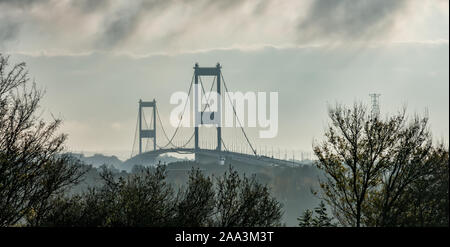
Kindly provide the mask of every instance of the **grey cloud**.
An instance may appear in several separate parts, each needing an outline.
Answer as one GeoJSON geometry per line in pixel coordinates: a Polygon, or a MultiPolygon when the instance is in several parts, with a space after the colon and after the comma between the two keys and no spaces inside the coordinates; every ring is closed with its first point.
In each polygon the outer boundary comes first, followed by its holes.
{"type": "Polygon", "coordinates": [[[230,0],[226,1],[216,0],[210,0],[205,2],[205,6],[211,6],[215,8],[217,9],[215,10],[221,11],[228,10],[240,5],[246,2],[245,0],[244,1],[240,0],[230,0]]]}
{"type": "MultiPolygon", "coordinates": [[[[198,15],[207,13],[210,15],[214,16],[215,14],[220,15],[220,11],[228,11],[239,5],[244,3],[246,1],[236,0],[223,1],[219,0],[179,0],[181,1],[173,0],[146,0],[141,2],[138,6],[132,9],[119,9],[114,16],[108,17],[105,21],[105,30],[100,38],[98,44],[99,48],[111,48],[132,36],[143,17],[150,15],[157,15],[167,10],[175,5],[183,2],[189,4],[194,4],[199,7],[198,15]]],[[[168,32],[164,39],[168,42],[171,42],[172,38],[178,37],[185,32],[184,28],[180,28],[176,31],[168,32]]],[[[267,0],[261,0],[264,2],[267,0]]]]}
{"type": "MultiPolygon", "coordinates": [[[[70,17],[77,21],[92,20],[99,21],[93,25],[99,28],[87,36],[80,32],[80,39],[77,43],[86,45],[82,50],[93,50],[108,51],[122,48],[127,49],[128,41],[132,41],[136,37],[140,37],[137,31],[143,21],[151,21],[168,12],[172,11],[176,5],[184,4],[192,6],[193,12],[188,13],[188,18],[181,18],[183,22],[171,22],[154,37],[148,45],[155,50],[180,46],[184,38],[193,39],[191,33],[200,33],[209,21],[218,21],[233,24],[219,27],[227,31],[226,35],[229,39],[240,38],[236,35],[248,34],[258,37],[260,32],[264,33],[265,26],[254,26],[260,20],[266,20],[264,15],[269,14],[271,19],[278,15],[286,27],[287,39],[279,42],[296,42],[304,44],[313,43],[317,40],[332,43],[336,41],[363,40],[381,36],[389,32],[399,14],[408,7],[412,1],[402,0],[317,0],[312,2],[304,17],[300,15],[302,11],[298,10],[297,19],[286,18],[283,12],[286,4],[279,4],[278,0],[149,0],[122,2],[107,0],[71,0],[65,7],[64,11],[70,13],[70,17]],[[244,5],[253,7],[246,16],[238,15],[243,12],[237,10],[244,5]]],[[[18,22],[28,26],[28,22],[33,21],[34,27],[44,27],[51,36],[51,41],[55,40],[55,44],[44,42],[51,47],[56,47],[62,50],[66,49],[66,42],[57,43],[60,36],[67,35],[67,29],[56,24],[53,30],[51,21],[41,20],[42,16],[32,14],[25,11],[21,13],[16,11],[18,22]]],[[[44,5],[41,9],[51,11],[54,1],[46,0],[20,0],[14,1],[0,0],[0,11],[8,12],[11,8],[21,8],[26,10],[38,4],[44,5]]],[[[0,36],[3,40],[18,34],[12,28],[21,28],[17,23],[11,23],[11,18],[4,18],[0,24],[2,31],[0,36]]],[[[276,35],[283,36],[284,30],[269,32],[274,37],[272,42],[271,37],[261,37],[261,43],[278,42],[276,35]]],[[[223,31],[210,26],[211,32],[219,32],[223,31]]],[[[225,45],[215,43],[206,48],[225,45]]],[[[65,13],[57,13],[57,19],[65,13]]],[[[81,27],[91,25],[86,22],[81,27]]],[[[300,4],[298,8],[302,8],[305,4],[300,4]]],[[[190,45],[193,40],[187,40],[190,45]]],[[[186,49],[196,49],[190,46],[186,49]]]]}
{"type": "Polygon", "coordinates": [[[16,39],[19,32],[20,27],[20,23],[11,21],[5,21],[6,18],[0,18],[0,49],[1,49],[5,48],[3,46],[8,42],[16,39]]]}
{"type": "Polygon", "coordinates": [[[258,3],[253,10],[253,14],[256,15],[260,15],[264,13],[266,11],[269,1],[265,0],[262,0],[258,2],[258,3]]]}
{"type": "Polygon", "coordinates": [[[375,1],[357,0],[317,0],[313,2],[306,18],[301,20],[297,26],[299,41],[321,39],[325,38],[328,39],[349,40],[353,39],[370,38],[369,36],[374,34],[379,35],[381,33],[390,31],[393,23],[400,12],[405,9],[408,1],[404,0],[379,0],[375,1]]]}
{"type": "MultiPolygon", "coordinates": [[[[117,12],[112,16],[108,16],[104,21],[104,30],[98,40],[97,45],[99,49],[108,49],[120,44],[121,42],[125,41],[133,35],[143,17],[150,15],[157,15],[180,3],[194,4],[199,8],[198,15],[219,16],[222,11],[231,11],[245,2],[241,0],[231,0],[227,1],[217,0],[163,0],[145,0],[134,8],[126,9],[128,8],[118,9],[117,12]]],[[[170,42],[174,39],[181,36],[186,31],[183,24],[179,23],[181,27],[176,31],[170,31],[165,35],[164,40],[170,42]]],[[[262,13],[266,5],[267,0],[260,0],[256,13],[262,13]]]]}
{"type": "Polygon", "coordinates": [[[132,13],[123,12],[120,13],[111,20],[107,20],[108,23],[105,24],[105,29],[102,36],[101,36],[98,44],[100,47],[98,48],[109,48],[114,46],[131,35],[138,24],[140,17],[136,13],[130,12],[132,13]]]}
{"type": "Polygon", "coordinates": [[[71,2],[72,6],[73,6],[80,9],[81,10],[89,13],[95,11],[99,10],[106,7],[110,5],[111,1],[109,0],[77,0],[71,2]]]}
{"type": "Polygon", "coordinates": [[[0,0],[0,6],[3,5],[5,5],[13,7],[18,7],[27,8],[36,4],[40,4],[47,3],[50,1],[48,0],[0,0]]]}
{"type": "Polygon", "coordinates": [[[164,7],[165,8],[172,3],[168,0],[148,0],[142,2],[138,5],[133,8],[118,9],[113,16],[107,16],[104,22],[104,30],[98,40],[97,46],[101,49],[108,49],[113,47],[132,36],[139,24],[143,17],[146,15],[152,14],[153,10],[157,9],[160,11],[164,11],[164,7]]]}
{"type": "MultiPolygon", "coordinates": [[[[411,1],[403,0],[378,0],[374,1],[360,0],[317,0],[312,2],[306,17],[298,20],[297,35],[299,42],[308,42],[317,40],[334,41],[361,40],[374,38],[389,32],[395,20],[411,1]]],[[[245,4],[248,0],[231,0],[227,1],[219,0],[144,0],[136,9],[121,9],[113,16],[108,16],[105,22],[105,27],[98,44],[100,48],[109,49],[132,37],[143,17],[162,13],[177,4],[183,3],[195,5],[197,14],[187,23],[176,23],[177,27],[173,30],[168,30],[162,41],[169,45],[188,32],[190,25],[202,25],[202,21],[209,18],[219,18],[245,4]]],[[[245,21],[251,20],[252,17],[258,17],[265,14],[271,0],[259,0],[252,5],[254,8],[249,17],[242,18],[244,27],[246,25],[245,21]]],[[[238,29],[243,27],[239,25],[238,29]]]]}

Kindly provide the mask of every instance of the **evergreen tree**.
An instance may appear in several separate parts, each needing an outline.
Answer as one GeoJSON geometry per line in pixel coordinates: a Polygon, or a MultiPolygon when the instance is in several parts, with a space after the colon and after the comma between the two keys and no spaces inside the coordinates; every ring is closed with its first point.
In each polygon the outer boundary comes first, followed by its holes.
{"type": "Polygon", "coordinates": [[[317,227],[329,227],[333,226],[331,222],[332,219],[329,217],[328,216],[326,207],[323,201],[321,201],[318,207],[317,206],[314,210],[316,214],[315,218],[313,220],[313,225],[317,227]]]}
{"type": "Polygon", "coordinates": [[[308,209],[304,211],[302,215],[298,218],[297,219],[299,222],[299,226],[302,227],[312,227],[313,225],[313,217],[312,219],[313,212],[310,210],[308,209]]]}
{"type": "Polygon", "coordinates": [[[299,226],[302,227],[331,227],[335,226],[332,222],[332,218],[328,216],[326,207],[323,201],[321,201],[319,205],[320,206],[315,207],[313,211],[309,209],[305,210],[302,215],[298,218],[297,219],[299,222],[299,226]]]}

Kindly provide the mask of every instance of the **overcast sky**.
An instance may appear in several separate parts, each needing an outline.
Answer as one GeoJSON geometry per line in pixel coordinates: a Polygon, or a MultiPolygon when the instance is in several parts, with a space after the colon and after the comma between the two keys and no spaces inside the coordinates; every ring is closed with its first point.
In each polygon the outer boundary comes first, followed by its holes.
{"type": "MultiPolygon", "coordinates": [[[[279,91],[279,131],[277,139],[259,140],[255,129],[249,130],[252,140],[260,146],[275,146],[283,149],[310,150],[312,141],[320,138],[327,123],[327,105],[337,102],[348,104],[358,100],[369,103],[369,93],[380,93],[381,114],[394,113],[406,105],[410,114],[428,111],[432,130],[436,139],[444,139],[448,144],[449,128],[449,11],[448,0],[372,0],[316,0],[294,1],[244,0],[151,0],[147,1],[73,0],[0,0],[0,52],[11,55],[12,61],[26,61],[32,77],[47,93],[41,105],[47,117],[52,113],[64,120],[63,131],[69,134],[68,147],[72,150],[115,154],[124,158],[131,152],[137,115],[137,101],[156,99],[164,122],[168,125],[170,111],[169,96],[175,91],[187,91],[195,62],[205,66],[213,66],[218,62],[222,63],[225,80],[231,91],[279,91]]],[[[239,132],[230,130],[225,136],[225,142],[240,142],[239,132]]],[[[167,131],[172,134],[173,129],[168,126],[167,131]]]]}

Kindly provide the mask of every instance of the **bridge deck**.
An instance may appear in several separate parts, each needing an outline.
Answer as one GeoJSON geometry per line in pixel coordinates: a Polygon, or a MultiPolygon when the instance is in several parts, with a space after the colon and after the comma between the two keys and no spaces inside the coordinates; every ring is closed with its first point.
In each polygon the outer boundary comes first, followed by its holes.
{"type": "Polygon", "coordinates": [[[200,149],[196,150],[193,148],[169,148],[165,149],[158,149],[153,151],[149,151],[144,153],[145,155],[158,156],[165,153],[195,154],[195,153],[208,156],[220,158],[219,157],[231,158],[232,160],[236,160],[246,162],[257,163],[255,164],[278,166],[276,165],[287,166],[297,166],[303,164],[297,161],[293,161],[283,160],[265,156],[240,153],[228,151],[222,151],[206,149],[200,149]]]}

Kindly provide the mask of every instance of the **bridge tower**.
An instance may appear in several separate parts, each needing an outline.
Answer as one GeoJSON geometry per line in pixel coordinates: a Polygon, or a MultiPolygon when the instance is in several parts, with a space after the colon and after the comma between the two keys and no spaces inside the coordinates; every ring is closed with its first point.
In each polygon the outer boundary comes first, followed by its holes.
{"type": "Polygon", "coordinates": [[[139,150],[139,154],[143,153],[142,152],[142,139],[144,139],[148,138],[153,139],[153,146],[155,151],[156,149],[156,101],[154,98],[153,101],[145,101],[139,100],[139,150]],[[144,108],[153,108],[153,129],[143,129],[142,121],[143,115],[143,113],[142,109],[144,108]]]}
{"type": "MultiPolygon", "coordinates": [[[[198,63],[196,63],[194,69],[195,85],[194,89],[195,95],[194,93],[195,123],[195,151],[200,150],[199,143],[199,129],[198,127],[202,124],[216,124],[217,134],[217,145],[216,150],[220,152],[222,147],[221,126],[221,66],[219,62],[215,67],[199,67],[198,63]],[[217,111],[202,112],[201,105],[201,98],[197,96],[201,95],[200,94],[198,84],[200,76],[212,76],[216,77],[216,88],[218,97],[217,99],[217,111]],[[208,118],[202,118],[205,113],[208,118]]],[[[196,151],[195,158],[197,161],[199,157],[196,151]]]]}

